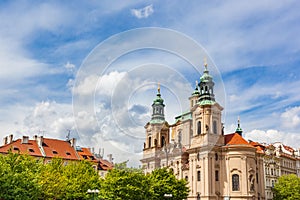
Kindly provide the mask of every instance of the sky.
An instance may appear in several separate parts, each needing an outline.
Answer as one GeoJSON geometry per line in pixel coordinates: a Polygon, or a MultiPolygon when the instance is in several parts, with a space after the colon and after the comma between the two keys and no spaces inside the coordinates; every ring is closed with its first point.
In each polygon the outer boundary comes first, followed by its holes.
{"type": "Polygon", "coordinates": [[[204,69],[203,60],[207,58],[208,68],[214,79],[216,100],[224,107],[223,118],[226,134],[235,132],[239,115],[245,139],[266,143],[281,142],[295,148],[300,148],[300,66],[300,5],[299,1],[233,1],[173,1],[108,1],[10,1],[2,0],[0,4],[0,132],[1,138],[13,133],[15,139],[27,135],[31,137],[38,135],[65,140],[69,129],[72,137],[77,138],[77,144],[86,147],[94,147],[96,152],[104,148],[103,156],[112,153],[115,162],[129,161],[129,165],[139,166],[141,157],[145,134],[144,126],[151,117],[151,105],[157,91],[157,82],[161,83],[161,92],[165,102],[166,120],[171,124],[175,122],[174,117],[187,110],[189,105],[188,98],[191,94],[204,69]]]}

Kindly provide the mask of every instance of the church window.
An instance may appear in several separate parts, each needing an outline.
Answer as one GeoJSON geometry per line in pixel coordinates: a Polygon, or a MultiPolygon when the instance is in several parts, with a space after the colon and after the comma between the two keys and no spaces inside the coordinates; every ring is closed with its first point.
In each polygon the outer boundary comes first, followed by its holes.
{"type": "Polygon", "coordinates": [[[165,137],[163,135],[161,138],[161,146],[162,148],[165,144],[165,137]]]}
{"type": "Polygon", "coordinates": [[[237,174],[233,174],[232,177],[232,190],[235,191],[239,191],[239,175],[237,174]]]}
{"type": "Polygon", "coordinates": [[[215,153],[215,158],[216,162],[218,159],[218,155],[219,154],[215,153]]]}
{"type": "Polygon", "coordinates": [[[188,176],[185,176],[185,180],[188,181],[188,176]]]}
{"type": "Polygon", "coordinates": [[[213,121],[213,130],[214,134],[217,134],[217,121],[213,121]]]}
{"type": "Polygon", "coordinates": [[[201,171],[197,171],[197,181],[201,181],[201,171]]]}
{"type": "Polygon", "coordinates": [[[200,200],[200,194],[197,195],[197,200],[200,200]]]}
{"type": "Polygon", "coordinates": [[[219,181],[219,171],[217,169],[215,172],[215,181],[219,181]]]}
{"type": "Polygon", "coordinates": [[[149,145],[149,149],[151,146],[151,137],[149,137],[148,143],[149,145]]]}
{"type": "Polygon", "coordinates": [[[156,148],[157,144],[157,139],[155,139],[154,141],[154,145],[156,148]]]}
{"type": "Polygon", "coordinates": [[[201,133],[201,123],[202,122],[198,121],[197,126],[197,135],[200,135],[201,133]]]}

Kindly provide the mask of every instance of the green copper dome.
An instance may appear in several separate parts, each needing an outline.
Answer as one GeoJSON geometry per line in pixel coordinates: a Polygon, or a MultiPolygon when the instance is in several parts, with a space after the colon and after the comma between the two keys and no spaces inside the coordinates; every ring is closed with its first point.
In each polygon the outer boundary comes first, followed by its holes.
{"type": "Polygon", "coordinates": [[[157,95],[153,102],[153,104],[163,104],[164,100],[161,98],[161,94],[159,93],[157,93],[157,95]]]}

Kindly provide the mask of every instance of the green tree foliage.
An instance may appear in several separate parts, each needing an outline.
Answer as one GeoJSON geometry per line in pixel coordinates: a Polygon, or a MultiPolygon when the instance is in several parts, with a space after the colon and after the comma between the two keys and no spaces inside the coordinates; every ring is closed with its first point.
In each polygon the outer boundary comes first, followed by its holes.
{"type": "Polygon", "coordinates": [[[131,169],[130,170],[122,169],[112,169],[107,175],[103,181],[100,188],[100,197],[104,199],[108,199],[123,200],[123,199],[130,200],[148,199],[149,195],[148,186],[148,181],[143,173],[139,171],[135,171],[131,169]]]}
{"type": "Polygon", "coordinates": [[[40,195],[41,190],[38,184],[38,180],[37,178],[40,170],[41,164],[31,157],[27,155],[20,155],[9,152],[8,155],[0,155],[0,199],[10,200],[11,199],[20,199],[24,200],[29,199],[37,199],[40,195]]]}
{"type": "Polygon", "coordinates": [[[293,174],[289,174],[291,175],[285,175],[280,177],[275,185],[273,189],[274,195],[274,200],[300,200],[300,178],[293,174]]]}
{"type": "Polygon", "coordinates": [[[0,155],[0,199],[10,200],[11,199],[20,199],[24,200],[29,199],[89,199],[87,192],[88,189],[99,189],[101,179],[89,162],[83,161],[78,162],[74,161],[65,166],[63,160],[58,158],[52,159],[50,163],[46,164],[43,164],[43,159],[38,160],[27,155],[23,155],[15,154],[10,152],[8,155],[0,155]]]}
{"type": "Polygon", "coordinates": [[[66,194],[64,198],[67,199],[88,199],[89,197],[87,193],[88,188],[89,189],[98,189],[100,188],[100,184],[101,178],[91,165],[91,163],[87,161],[84,161],[80,162],[74,162],[66,166],[64,172],[63,177],[65,177],[66,181],[66,190],[67,190],[66,194]]]}
{"type": "Polygon", "coordinates": [[[183,179],[179,180],[175,177],[172,171],[167,169],[168,168],[160,168],[162,169],[157,169],[152,172],[149,176],[150,182],[150,191],[153,197],[152,199],[155,200],[165,199],[164,196],[166,194],[171,194],[172,196],[172,200],[179,200],[186,199],[188,195],[189,190],[187,186],[187,182],[183,179]]]}
{"type": "Polygon", "coordinates": [[[145,199],[150,200],[156,200],[165,199],[164,194],[172,194],[172,200],[181,200],[187,198],[189,190],[187,184],[185,180],[177,180],[173,173],[166,168],[154,170],[151,174],[144,175],[141,169],[127,168],[125,167],[124,163],[120,163],[122,164],[116,165],[116,168],[110,171],[102,182],[100,192],[100,197],[104,199],[115,199],[119,200],[123,199],[130,200],[141,200],[145,199]]]}
{"type": "Polygon", "coordinates": [[[93,168],[90,162],[83,161],[77,162],[78,161],[69,162],[66,166],[63,160],[58,158],[52,159],[50,163],[44,164],[44,159],[38,159],[25,155],[14,154],[10,152],[8,155],[0,155],[0,199],[10,200],[11,199],[20,199],[24,200],[29,199],[90,199],[92,195],[87,193],[88,189],[97,189],[101,192],[97,196],[98,199],[133,200],[157,200],[164,199],[164,194],[172,194],[172,200],[186,199],[188,192],[185,180],[177,180],[171,171],[165,168],[155,170],[150,174],[145,175],[141,169],[131,168],[127,168],[126,162],[117,164],[115,169],[110,171],[103,180],[93,168]]]}

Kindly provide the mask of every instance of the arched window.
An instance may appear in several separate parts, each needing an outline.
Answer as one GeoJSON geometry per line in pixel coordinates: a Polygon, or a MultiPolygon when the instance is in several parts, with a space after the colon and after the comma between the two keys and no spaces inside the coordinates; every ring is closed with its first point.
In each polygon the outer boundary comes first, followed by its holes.
{"type": "Polygon", "coordinates": [[[201,123],[202,122],[198,121],[197,126],[197,135],[200,135],[201,133],[201,123]]]}
{"type": "Polygon", "coordinates": [[[239,191],[239,175],[237,174],[233,174],[232,177],[232,191],[239,191]]]}
{"type": "Polygon", "coordinates": [[[165,144],[165,137],[163,136],[161,136],[161,146],[162,148],[165,144]]]}
{"type": "Polygon", "coordinates": [[[157,139],[155,139],[154,141],[154,145],[156,148],[157,144],[157,139]]]}
{"type": "Polygon", "coordinates": [[[197,181],[201,181],[201,171],[197,171],[197,181]]]}
{"type": "Polygon", "coordinates": [[[200,194],[197,195],[197,200],[198,200],[202,199],[200,198],[200,194]]]}
{"type": "Polygon", "coordinates": [[[149,148],[151,147],[151,138],[150,136],[148,140],[149,148]]]}
{"type": "Polygon", "coordinates": [[[216,134],[217,134],[217,121],[213,121],[213,133],[216,134]]]}

